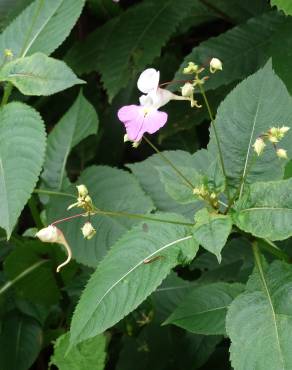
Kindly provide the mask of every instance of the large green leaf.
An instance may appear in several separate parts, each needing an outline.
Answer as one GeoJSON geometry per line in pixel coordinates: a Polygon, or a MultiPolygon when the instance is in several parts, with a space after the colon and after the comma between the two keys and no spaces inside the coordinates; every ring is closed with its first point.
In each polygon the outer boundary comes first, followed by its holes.
{"type": "MultiPolygon", "coordinates": [[[[274,126],[284,125],[290,127],[292,126],[292,99],[282,81],[277,77],[272,69],[270,61],[266,66],[242,82],[230,93],[219,107],[215,123],[219,139],[226,171],[230,184],[237,186],[240,195],[243,193],[245,184],[261,180],[265,180],[282,178],[285,161],[279,160],[271,143],[267,143],[263,154],[259,157],[257,157],[252,146],[257,138],[274,126]]],[[[291,130],[279,144],[281,148],[289,149],[292,135],[292,130],[291,130]]],[[[218,152],[216,140],[212,128],[211,131],[211,140],[208,148],[215,153],[218,152]]]]}
{"type": "MultiPolygon", "coordinates": [[[[83,293],[73,316],[71,327],[71,339],[72,345],[96,335],[102,332],[116,323],[133,310],[153,291],[158,287],[173,267],[190,261],[196,254],[198,247],[191,236],[191,229],[185,226],[151,221],[147,221],[147,228],[141,224],[136,226],[122,237],[111,249],[92,276],[83,293]]],[[[162,214],[158,216],[174,221],[183,221],[184,219],[178,215],[162,214]]]]}
{"type": "Polygon", "coordinates": [[[78,18],[84,5],[84,0],[35,0],[32,4],[25,9],[3,32],[0,37],[0,50],[2,51],[0,57],[0,64],[4,63],[4,56],[3,51],[6,49],[11,49],[15,57],[30,55],[36,52],[42,52],[49,55],[65,40],[78,18]]]}
{"type": "Polygon", "coordinates": [[[0,201],[1,205],[0,210],[0,226],[6,230],[8,237],[10,237],[13,228],[21,212],[34,188],[41,170],[44,157],[46,137],[43,123],[41,117],[33,108],[21,103],[11,103],[0,109],[0,201]]]}
{"type": "MultiPolygon", "coordinates": [[[[132,213],[148,213],[154,209],[151,199],[143,192],[134,176],[125,171],[103,166],[93,166],[86,169],[81,175],[76,184],[85,184],[88,188],[94,203],[99,209],[107,211],[118,211],[132,213]]],[[[102,215],[96,215],[90,219],[97,231],[94,238],[90,240],[84,239],[80,230],[86,220],[83,217],[60,224],[60,227],[64,232],[69,243],[73,251],[73,256],[77,261],[90,266],[96,267],[98,261],[105,255],[107,251],[133,224],[137,223],[137,219],[125,217],[113,217],[102,215]]],[[[69,212],[66,211],[67,207],[76,200],[69,197],[53,197],[47,205],[48,219],[49,222],[74,214],[73,210],[69,212]]],[[[65,190],[72,194],[76,194],[76,189],[72,187],[65,190]]],[[[74,212],[80,214],[80,208],[74,212]]]]}
{"type": "Polygon", "coordinates": [[[261,183],[256,183],[250,186],[249,192],[240,200],[235,205],[235,212],[233,216],[234,221],[239,228],[256,236],[273,240],[281,240],[286,239],[292,235],[292,230],[291,226],[292,220],[292,194],[291,190],[292,184],[292,178],[286,180],[261,183]]]}
{"type": "Polygon", "coordinates": [[[232,342],[230,350],[232,365],[235,370],[265,370],[269,369],[286,370],[292,368],[291,336],[292,326],[292,311],[291,300],[292,278],[291,266],[282,262],[276,261],[264,272],[262,267],[260,274],[256,270],[250,279],[247,286],[247,290],[236,298],[232,303],[228,311],[226,321],[226,330],[232,342]]]}
{"type": "Polygon", "coordinates": [[[41,328],[37,321],[28,316],[16,312],[12,312],[4,317],[1,323],[0,342],[0,356],[1,370],[28,370],[36,359],[41,349],[42,341],[42,333],[41,328]]]}
{"type": "Polygon", "coordinates": [[[165,322],[165,324],[174,324],[196,334],[213,335],[225,334],[225,319],[228,307],[237,295],[241,293],[243,289],[242,284],[231,284],[218,282],[213,284],[205,285],[193,288],[192,292],[187,295],[165,322]]]}
{"type": "Polygon", "coordinates": [[[95,110],[91,104],[86,100],[81,92],[80,93],[73,104],[50,133],[48,138],[44,170],[41,176],[45,186],[52,189],[61,190],[64,179],[66,176],[66,163],[71,149],[75,146],[82,140],[88,136],[97,132],[98,126],[98,118],[95,110]]]}
{"type": "Polygon", "coordinates": [[[292,15],[292,4],[290,0],[271,0],[271,5],[273,6],[277,6],[278,9],[283,10],[286,15],[292,15]]]}
{"type": "Polygon", "coordinates": [[[195,218],[195,225],[193,231],[194,237],[199,243],[203,247],[207,250],[214,254],[217,258],[219,263],[221,262],[221,250],[225,245],[232,228],[232,221],[230,215],[223,215],[215,213],[210,213],[205,207],[196,213],[195,218]]]}
{"type": "Polygon", "coordinates": [[[84,83],[84,81],[78,79],[71,69],[63,62],[53,58],[49,57],[42,53],[36,53],[31,56],[17,59],[5,64],[3,68],[0,71],[0,81],[6,81],[10,82],[14,85],[25,95],[50,95],[68,88],[76,84],[84,83]]]}
{"type": "MultiPolygon", "coordinates": [[[[254,72],[266,62],[270,54],[268,47],[271,41],[273,34],[284,21],[284,17],[272,12],[251,19],[245,24],[239,25],[224,33],[216,37],[210,38],[194,48],[190,54],[186,57],[175,76],[173,80],[185,80],[187,76],[182,74],[183,68],[191,61],[204,66],[208,68],[208,64],[212,57],[216,57],[221,59],[223,63],[223,70],[211,76],[205,85],[205,89],[214,89],[224,84],[228,84],[234,81],[241,79],[254,72]]],[[[177,89],[178,85],[173,85],[171,89],[177,89]]]]}
{"type": "Polygon", "coordinates": [[[83,370],[87,369],[94,370],[103,370],[105,366],[106,354],[105,350],[106,346],[106,335],[99,335],[92,338],[79,344],[74,347],[68,352],[67,351],[69,347],[69,333],[67,333],[58,338],[54,346],[54,353],[51,358],[50,365],[54,365],[58,367],[59,370],[83,370]]]}

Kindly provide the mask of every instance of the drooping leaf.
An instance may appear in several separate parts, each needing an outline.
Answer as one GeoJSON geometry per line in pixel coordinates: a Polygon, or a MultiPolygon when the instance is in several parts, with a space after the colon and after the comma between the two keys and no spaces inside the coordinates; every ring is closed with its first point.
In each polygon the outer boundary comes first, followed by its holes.
{"type": "Polygon", "coordinates": [[[10,49],[13,53],[15,57],[30,55],[36,52],[42,52],[48,55],[52,53],[66,38],[72,29],[80,14],[84,4],[84,0],[50,0],[49,2],[44,0],[36,0],[22,12],[4,31],[0,36],[0,64],[4,63],[4,57],[3,50],[10,49]]]}
{"type": "MultiPolygon", "coordinates": [[[[191,61],[206,67],[206,74],[208,71],[208,65],[212,57],[218,57],[223,63],[223,70],[211,76],[205,85],[205,89],[214,89],[218,87],[246,77],[248,75],[253,73],[266,63],[270,55],[269,50],[269,46],[274,33],[284,21],[284,17],[272,12],[250,19],[246,24],[239,25],[216,37],[210,38],[194,48],[190,54],[186,57],[175,76],[173,80],[185,80],[187,76],[182,74],[183,68],[191,61]]],[[[173,85],[171,89],[177,89],[179,85],[173,85]]]]}
{"type": "Polygon", "coordinates": [[[3,68],[0,71],[0,81],[5,81],[10,82],[20,90],[25,95],[50,95],[68,88],[76,84],[84,83],[84,81],[78,79],[71,69],[63,62],[53,58],[49,57],[42,53],[36,53],[31,56],[17,59],[5,64],[3,68]]]}
{"type": "MultiPolygon", "coordinates": [[[[143,191],[134,177],[130,174],[124,171],[104,166],[93,166],[86,169],[81,175],[76,184],[85,184],[89,190],[89,193],[93,200],[95,206],[101,210],[107,211],[146,214],[154,209],[152,201],[143,191]]],[[[80,229],[87,220],[83,217],[65,222],[59,225],[65,234],[73,252],[73,258],[82,263],[93,267],[97,267],[97,262],[106,254],[108,249],[134,224],[141,220],[138,219],[119,216],[95,215],[90,219],[97,232],[94,238],[90,240],[84,239],[80,229]]],[[[52,197],[47,206],[48,218],[49,222],[79,213],[81,209],[66,211],[67,207],[76,201],[76,198],[64,197],[52,197]]],[[[71,194],[77,194],[75,187],[71,187],[63,190],[71,194]]]]}
{"type": "Polygon", "coordinates": [[[231,284],[218,282],[216,283],[194,287],[190,293],[184,299],[174,311],[167,319],[164,324],[174,324],[196,334],[213,335],[225,334],[225,319],[228,307],[237,295],[241,293],[243,289],[243,285],[239,284],[231,284]]]}
{"type": "MultiPolygon", "coordinates": [[[[283,174],[285,161],[280,161],[275,152],[273,145],[268,142],[262,155],[257,157],[252,146],[257,138],[266,132],[272,127],[282,125],[292,127],[292,99],[282,81],[275,74],[269,61],[265,67],[243,81],[230,93],[219,107],[215,123],[227,176],[229,181],[229,185],[237,186],[240,197],[244,190],[246,183],[282,178],[283,174]]],[[[208,148],[211,152],[218,153],[217,145],[213,130],[211,130],[211,140],[208,148]]],[[[291,141],[292,132],[288,132],[280,144],[281,148],[288,149],[291,141]]]]}
{"type": "Polygon", "coordinates": [[[106,356],[106,335],[99,335],[92,338],[79,344],[74,347],[68,352],[70,335],[71,334],[67,333],[59,337],[55,343],[54,348],[54,353],[51,358],[50,365],[54,365],[58,367],[59,370],[83,370],[87,369],[94,370],[103,370],[105,366],[106,356]]]}
{"type": "Polygon", "coordinates": [[[278,9],[283,10],[286,15],[292,15],[292,5],[290,1],[288,0],[271,0],[271,5],[273,6],[277,6],[278,9]]]}
{"type": "Polygon", "coordinates": [[[42,341],[42,331],[38,322],[34,319],[28,316],[15,312],[11,312],[1,320],[0,345],[0,356],[1,370],[28,370],[36,359],[41,349],[42,341]]]}
{"type": "Polygon", "coordinates": [[[256,183],[251,185],[248,193],[235,204],[235,212],[233,215],[233,220],[239,228],[256,236],[273,240],[281,240],[286,239],[292,235],[292,230],[291,226],[292,218],[292,192],[291,194],[292,179],[262,183],[256,183]]]}
{"type": "Polygon", "coordinates": [[[292,277],[291,266],[282,262],[276,261],[267,269],[258,273],[257,269],[248,282],[246,291],[240,295],[232,302],[227,314],[226,323],[226,330],[232,342],[230,350],[232,365],[235,370],[246,370],[255,369],[259,370],[276,369],[283,370],[290,369],[292,365],[292,354],[290,348],[290,341],[292,326],[291,291],[292,287],[292,277]]]}
{"type": "Polygon", "coordinates": [[[20,214],[35,186],[40,172],[44,157],[46,136],[43,123],[39,114],[32,108],[24,104],[13,102],[1,108],[0,113],[0,201],[1,205],[0,210],[0,226],[6,230],[8,237],[10,237],[13,228],[20,214]]]}
{"type": "Polygon", "coordinates": [[[210,252],[216,255],[219,263],[221,262],[221,250],[225,245],[232,228],[232,218],[228,215],[223,215],[215,213],[210,213],[205,207],[196,213],[195,218],[195,225],[193,231],[194,237],[199,243],[203,247],[210,252]]]}
{"type": "MultiPolygon", "coordinates": [[[[73,316],[71,327],[71,339],[72,345],[96,335],[102,332],[116,323],[141,303],[150,293],[156,289],[174,266],[191,260],[199,249],[191,236],[190,227],[152,221],[147,221],[147,229],[142,224],[138,225],[124,235],[111,249],[92,276],[83,293],[73,316]]],[[[161,214],[157,217],[177,221],[185,220],[178,215],[161,214]]]]}
{"type": "Polygon", "coordinates": [[[66,176],[66,165],[69,154],[72,148],[89,135],[96,134],[98,127],[98,118],[95,110],[91,104],[86,100],[81,91],[73,104],[50,133],[48,138],[44,170],[41,176],[45,186],[52,189],[61,190],[64,179],[66,176]]]}

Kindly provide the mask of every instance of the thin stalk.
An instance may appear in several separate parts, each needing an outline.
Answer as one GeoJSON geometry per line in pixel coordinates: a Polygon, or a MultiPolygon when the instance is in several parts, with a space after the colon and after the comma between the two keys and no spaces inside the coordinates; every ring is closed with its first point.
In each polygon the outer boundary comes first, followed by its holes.
{"type": "Polygon", "coordinates": [[[9,281],[4,285],[0,289],[0,295],[2,294],[9,289],[19,281],[29,274],[33,271],[35,270],[45,263],[49,262],[49,260],[42,260],[37,262],[25,270],[21,273],[15,278],[13,280],[9,281]]]}
{"type": "Polygon", "coordinates": [[[28,205],[30,209],[31,214],[35,224],[36,225],[38,229],[40,229],[44,226],[39,214],[39,211],[38,211],[36,202],[33,196],[29,199],[28,204],[28,205]]]}
{"type": "Polygon", "coordinates": [[[226,190],[228,199],[230,202],[230,196],[228,184],[228,180],[226,171],[224,163],[223,156],[220,143],[219,138],[215,125],[214,121],[214,117],[208,100],[205,92],[203,88],[202,84],[199,84],[200,91],[202,95],[207,108],[208,113],[210,118],[212,127],[214,132],[215,138],[217,144],[219,155],[221,165],[222,169],[225,178],[226,186],[226,190]]]}
{"type": "Polygon", "coordinates": [[[261,246],[259,247],[265,250],[271,254],[284,261],[288,263],[291,263],[291,257],[279,248],[272,242],[267,239],[263,239],[263,242],[265,243],[262,243],[258,246],[261,246]]]}
{"type": "Polygon", "coordinates": [[[77,197],[72,194],[63,192],[54,191],[43,189],[34,189],[34,191],[33,192],[37,194],[53,195],[60,196],[65,196],[70,197],[75,199],[77,197]]]}
{"type": "Polygon", "coordinates": [[[143,137],[145,141],[149,144],[154,151],[160,155],[163,160],[167,163],[168,163],[181,179],[183,179],[186,184],[193,190],[195,187],[182,173],[164,154],[144,135],[143,137]]]}
{"type": "Polygon", "coordinates": [[[2,107],[7,104],[8,101],[12,91],[13,87],[13,85],[9,82],[5,85],[4,90],[4,91],[1,103],[1,107],[2,107]]]}

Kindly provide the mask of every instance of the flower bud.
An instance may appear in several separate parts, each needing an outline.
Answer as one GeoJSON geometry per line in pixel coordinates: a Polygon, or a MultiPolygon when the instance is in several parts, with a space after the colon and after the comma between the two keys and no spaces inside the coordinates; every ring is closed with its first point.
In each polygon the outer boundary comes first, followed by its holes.
{"type": "Polygon", "coordinates": [[[186,66],[183,70],[183,74],[188,74],[197,73],[199,69],[199,66],[192,62],[189,62],[187,68],[186,66]]]}
{"type": "Polygon", "coordinates": [[[214,73],[219,70],[221,71],[222,69],[222,63],[220,59],[216,58],[212,58],[210,62],[210,72],[213,73],[214,73]]]}
{"type": "Polygon", "coordinates": [[[253,145],[254,150],[259,157],[263,152],[264,149],[266,145],[263,139],[261,138],[257,138],[254,144],[253,145]]]}
{"type": "Polygon", "coordinates": [[[88,190],[86,186],[84,185],[77,185],[78,195],[79,197],[84,198],[88,195],[88,190]]]}
{"type": "Polygon", "coordinates": [[[182,96],[186,97],[190,97],[193,96],[194,90],[194,88],[191,83],[187,82],[188,83],[185,83],[181,89],[182,96]]]}
{"type": "Polygon", "coordinates": [[[13,58],[14,55],[11,49],[5,49],[4,52],[4,56],[7,58],[13,58]]]}
{"type": "Polygon", "coordinates": [[[96,231],[92,224],[89,221],[85,223],[81,229],[83,235],[85,239],[90,240],[96,233],[96,231]]]}
{"type": "Polygon", "coordinates": [[[287,155],[287,151],[284,149],[280,148],[276,150],[276,153],[279,158],[284,159],[288,159],[287,155]]]}
{"type": "Polygon", "coordinates": [[[273,127],[269,129],[268,134],[268,138],[270,142],[275,143],[279,142],[285,135],[290,128],[285,126],[280,127],[282,128],[278,127],[273,127]]]}
{"type": "Polygon", "coordinates": [[[42,242],[59,243],[63,244],[63,233],[57,227],[53,225],[49,225],[49,226],[38,231],[35,236],[41,240],[42,242]]]}

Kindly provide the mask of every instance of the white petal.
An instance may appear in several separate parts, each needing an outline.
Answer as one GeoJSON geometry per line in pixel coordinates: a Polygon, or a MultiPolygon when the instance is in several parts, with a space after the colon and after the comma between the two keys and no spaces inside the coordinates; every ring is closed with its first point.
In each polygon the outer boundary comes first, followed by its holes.
{"type": "Polygon", "coordinates": [[[151,96],[149,94],[147,95],[142,95],[139,99],[140,105],[149,107],[153,105],[153,101],[151,96]]]}
{"type": "Polygon", "coordinates": [[[137,82],[137,86],[140,91],[146,94],[152,91],[157,89],[159,84],[160,72],[155,70],[154,68],[149,68],[142,72],[137,82]]]}
{"type": "Polygon", "coordinates": [[[168,90],[164,89],[158,88],[156,92],[153,92],[149,93],[153,101],[153,108],[158,109],[163,106],[167,104],[168,102],[174,98],[174,94],[168,90]]]}

